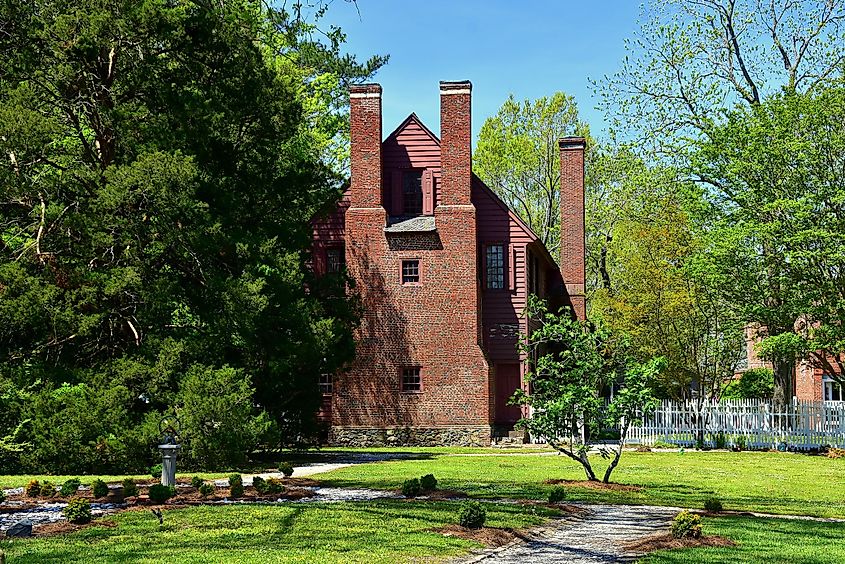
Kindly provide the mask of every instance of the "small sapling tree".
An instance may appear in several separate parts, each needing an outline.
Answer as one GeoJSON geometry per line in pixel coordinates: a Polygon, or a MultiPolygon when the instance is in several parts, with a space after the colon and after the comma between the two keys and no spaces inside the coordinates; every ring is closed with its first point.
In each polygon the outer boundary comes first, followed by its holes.
{"type": "Polygon", "coordinates": [[[666,364],[664,358],[656,358],[642,364],[633,361],[627,354],[624,340],[612,335],[601,321],[581,322],[574,319],[566,308],[557,313],[549,312],[545,301],[530,295],[525,313],[531,319],[535,329],[521,338],[520,348],[528,357],[535,360],[527,376],[532,391],[517,390],[510,403],[531,407],[531,415],[519,421],[518,426],[543,439],[552,447],[582,465],[589,481],[598,481],[588,455],[593,448],[610,461],[603,478],[606,484],[618,463],[630,425],[652,411],[657,403],[650,384],[666,364]],[[594,443],[600,431],[608,428],[618,428],[620,435],[617,444],[594,443]],[[615,383],[622,385],[608,403],[600,394],[603,387],[615,383]]]}

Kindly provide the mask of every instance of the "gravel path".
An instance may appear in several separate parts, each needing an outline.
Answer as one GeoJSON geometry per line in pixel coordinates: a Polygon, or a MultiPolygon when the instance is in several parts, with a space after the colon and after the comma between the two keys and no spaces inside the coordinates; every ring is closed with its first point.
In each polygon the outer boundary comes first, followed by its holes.
{"type": "Polygon", "coordinates": [[[530,563],[545,564],[558,563],[581,564],[630,562],[636,559],[636,555],[627,554],[621,549],[622,544],[651,534],[666,531],[670,520],[677,513],[676,509],[663,507],[610,505],[585,505],[586,513],[576,518],[556,520],[545,527],[533,530],[527,540],[471,558],[460,562],[482,562],[486,564],[517,564],[530,563]]]}

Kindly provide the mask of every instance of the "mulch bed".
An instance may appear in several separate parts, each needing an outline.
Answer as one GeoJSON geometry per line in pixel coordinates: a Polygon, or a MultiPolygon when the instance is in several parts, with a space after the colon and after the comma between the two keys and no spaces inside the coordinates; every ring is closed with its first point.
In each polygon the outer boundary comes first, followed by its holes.
{"type": "Polygon", "coordinates": [[[432,530],[445,536],[450,536],[475,541],[487,547],[499,547],[507,544],[514,540],[519,535],[514,531],[510,529],[489,528],[471,529],[463,527],[459,525],[452,524],[432,530]]]}
{"type": "MultiPolygon", "coordinates": [[[[442,490],[438,489],[438,490],[427,491],[422,493],[416,498],[408,498],[410,501],[424,497],[432,501],[444,501],[452,499],[463,499],[468,498],[468,495],[464,492],[452,490],[442,490]]],[[[402,495],[401,489],[393,490],[393,494],[402,495]]]]}
{"type": "Polygon", "coordinates": [[[716,535],[709,535],[696,538],[675,538],[669,533],[662,533],[651,535],[639,540],[628,543],[622,546],[627,551],[642,554],[659,550],[670,549],[692,548],[705,547],[731,547],[736,546],[736,542],[730,539],[716,535]]]}
{"type": "Polygon", "coordinates": [[[549,485],[563,485],[569,487],[577,487],[601,490],[620,491],[642,491],[643,487],[614,483],[607,484],[602,482],[583,480],[581,481],[573,480],[551,479],[543,482],[549,485]]]}
{"type": "Polygon", "coordinates": [[[67,521],[63,521],[52,523],[33,526],[33,537],[48,537],[67,534],[95,526],[100,527],[108,527],[110,528],[117,527],[117,523],[110,519],[97,519],[85,524],[73,524],[67,521]]]}

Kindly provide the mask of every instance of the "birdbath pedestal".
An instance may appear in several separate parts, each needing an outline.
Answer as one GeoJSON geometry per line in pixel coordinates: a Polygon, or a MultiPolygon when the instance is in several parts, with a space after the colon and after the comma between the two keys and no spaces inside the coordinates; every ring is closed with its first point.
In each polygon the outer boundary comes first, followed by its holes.
{"type": "Polygon", "coordinates": [[[161,444],[157,446],[161,453],[162,459],[161,484],[167,486],[176,486],[176,481],[175,476],[177,455],[182,445],[172,444],[161,444]]]}

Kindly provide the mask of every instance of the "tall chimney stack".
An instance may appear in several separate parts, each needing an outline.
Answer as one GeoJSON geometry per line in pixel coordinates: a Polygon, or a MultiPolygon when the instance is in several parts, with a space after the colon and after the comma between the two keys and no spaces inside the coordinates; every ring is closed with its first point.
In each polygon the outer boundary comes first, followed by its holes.
{"type": "Polygon", "coordinates": [[[382,87],[378,84],[362,84],[350,86],[350,158],[351,172],[350,205],[359,208],[374,208],[382,206],[381,172],[382,168],[381,150],[382,134],[382,87]]]}
{"type": "Polygon", "coordinates": [[[585,138],[581,137],[566,137],[559,140],[560,156],[560,215],[560,241],[561,273],[574,313],[579,320],[586,320],[585,271],[585,235],[584,168],[585,138]]]}
{"type": "Polygon", "coordinates": [[[441,200],[442,205],[471,205],[471,98],[472,84],[468,81],[448,82],[450,81],[440,81],[441,105],[441,166],[442,174],[441,185],[442,189],[441,200]]]}

